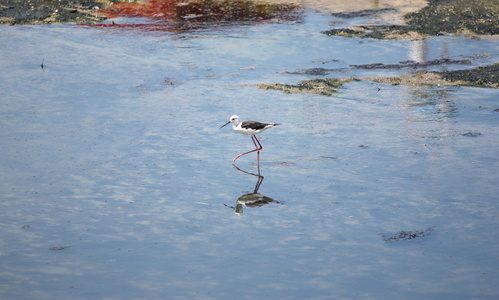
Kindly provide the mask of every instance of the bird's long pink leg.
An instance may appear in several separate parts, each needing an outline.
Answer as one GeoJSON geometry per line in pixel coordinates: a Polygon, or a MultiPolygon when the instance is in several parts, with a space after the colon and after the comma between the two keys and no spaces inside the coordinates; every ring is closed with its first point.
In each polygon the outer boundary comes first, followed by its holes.
{"type": "Polygon", "coordinates": [[[254,142],[255,140],[258,144],[259,146],[259,150],[258,147],[256,145],[255,143],[255,145],[257,148],[258,150],[258,151],[262,149],[263,148],[259,141],[258,140],[258,139],[255,134],[254,136],[251,137],[254,137],[254,142]]]}
{"type": "Polygon", "coordinates": [[[257,165],[259,171],[259,153],[262,148],[263,148],[259,142],[257,137],[256,136],[255,134],[253,137],[252,135],[253,141],[257,150],[257,165]],[[259,148],[257,145],[258,142],[259,148]]]}
{"type": "Polygon", "coordinates": [[[256,137],[257,136],[253,136],[255,135],[251,136],[253,142],[256,148],[256,149],[249,151],[245,153],[240,154],[235,157],[233,161],[235,161],[240,157],[249,153],[256,151],[258,152],[258,161],[259,159],[259,151],[263,148],[256,137]],[[260,146],[257,146],[257,142],[258,144],[260,146]]]}

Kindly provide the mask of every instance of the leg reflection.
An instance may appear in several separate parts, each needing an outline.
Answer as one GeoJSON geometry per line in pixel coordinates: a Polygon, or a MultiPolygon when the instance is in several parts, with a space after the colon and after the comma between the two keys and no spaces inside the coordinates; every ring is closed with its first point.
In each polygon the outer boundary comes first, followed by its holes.
{"type": "Polygon", "coordinates": [[[258,191],[263,181],[264,177],[260,173],[259,164],[258,167],[258,174],[251,173],[240,169],[235,165],[233,165],[238,171],[254,176],[258,177],[254,190],[252,193],[245,194],[241,196],[237,199],[235,207],[224,204],[224,205],[233,209],[236,214],[242,214],[244,206],[249,207],[258,207],[262,206],[266,204],[275,203],[279,203],[279,202],[271,198],[258,193],[258,191]]]}

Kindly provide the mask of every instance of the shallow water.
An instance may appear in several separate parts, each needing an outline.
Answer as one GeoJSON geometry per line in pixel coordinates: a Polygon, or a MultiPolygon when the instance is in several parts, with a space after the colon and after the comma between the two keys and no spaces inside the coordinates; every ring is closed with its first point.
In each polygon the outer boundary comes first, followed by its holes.
{"type": "MultiPolygon", "coordinates": [[[[349,68],[349,64],[394,63],[410,59],[473,58],[472,66],[441,66],[433,69],[459,69],[497,62],[499,49],[495,40],[449,37],[428,38],[425,42],[385,41],[325,36],[319,32],[328,28],[332,17],[306,10],[301,21],[236,25],[180,32],[150,31],[134,28],[65,25],[0,27],[0,87],[2,91],[0,127],[0,299],[100,298],[113,299],[285,299],[441,299],[498,298],[499,290],[497,258],[498,238],[499,151],[498,91],[494,89],[446,87],[408,87],[359,82],[347,84],[333,97],[305,94],[290,95],[256,88],[259,83],[294,83],[312,77],[284,74],[280,71],[317,67],[346,68],[334,77],[402,75],[412,70],[360,70],[349,68]],[[259,179],[255,154],[240,157],[234,168],[232,158],[254,147],[249,137],[233,133],[229,127],[218,129],[235,113],[242,118],[283,124],[261,134],[260,174],[264,177],[258,192],[270,199],[266,205],[243,207],[242,213],[234,214],[238,198],[254,191],[259,179]],[[404,241],[388,242],[384,240],[403,231],[419,232],[432,228],[431,234],[404,241]]],[[[117,23],[138,21],[118,18],[117,23]]]]}

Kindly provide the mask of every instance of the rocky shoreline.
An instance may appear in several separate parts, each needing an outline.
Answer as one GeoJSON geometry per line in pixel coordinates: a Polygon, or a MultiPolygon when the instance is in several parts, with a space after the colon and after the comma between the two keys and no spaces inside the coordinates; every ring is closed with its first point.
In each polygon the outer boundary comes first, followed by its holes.
{"type": "MultiPolygon", "coordinates": [[[[484,36],[498,38],[499,32],[499,2],[494,0],[428,0],[429,5],[417,12],[409,13],[404,16],[405,24],[401,25],[381,25],[359,26],[347,28],[335,28],[321,33],[331,36],[335,35],[350,37],[384,39],[413,40],[420,40],[431,36],[435,36],[452,34],[457,35],[464,34],[479,38],[484,36]]],[[[431,72],[420,70],[407,75],[392,77],[369,77],[333,78],[315,79],[302,81],[295,85],[273,83],[275,84],[260,84],[259,88],[265,89],[280,90],[286,93],[310,93],[326,95],[330,96],[337,92],[342,84],[354,81],[369,81],[373,82],[415,86],[422,85],[455,86],[465,86],[499,88],[499,62],[491,65],[471,69],[437,72],[431,72]]],[[[437,62],[431,61],[420,63],[411,61],[388,65],[376,63],[368,65],[351,65],[350,68],[379,69],[421,68],[425,65],[444,64],[472,64],[470,60],[446,60],[437,62]]],[[[369,10],[345,13],[332,13],[333,17],[348,19],[358,17],[364,17],[383,13],[386,9],[369,10]]],[[[314,68],[312,69],[303,69],[285,73],[323,76],[334,71],[343,71],[335,69],[314,68]]]]}
{"type": "Polygon", "coordinates": [[[461,86],[482,87],[499,88],[499,63],[491,65],[479,67],[471,69],[438,72],[418,71],[414,73],[406,75],[391,77],[359,77],[314,79],[302,81],[295,85],[274,83],[275,84],[262,84],[258,85],[259,88],[269,90],[280,90],[287,94],[304,93],[318,94],[322,95],[331,96],[339,91],[342,85],[350,82],[359,81],[366,81],[396,85],[419,86],[425,85],[448,86],[461,86]]]}
{"type": "MultiPolygon", "coordinates": [[[[402,25],[382,25],[358,26],[351,28],[336,28],[322,32],[327,35],[338,35],[352,37],[387,39],[405,39],[411,40],[447,34],[464,34],[476,36],[488,36],[499,35],[499,2],[495,0],[429,0],[427,6],[416,12],[409,13],[404,16],[406,22],[402,25]]],[[[301,82],[295,85],[271,84],[260,84],[259,88],[283,90],[287,93],[315,93],[330,95],[338,91],[342,84],[353,81],[370,81],[384,83],[411,85],[448,85],[499,88],[499,63],[487,66],[463,70],[439,72],[418,71],[412,74],[395,77],[345,78],[315,79],[301,82]]],[[[79,23],[98,23],[106,18],[95,13],[100,9],[104,9],[115,3],[124,2],[119,0],[3,0],[0,4],[0,24],[8,25],[39,24],[45,24],[66,22],[79,23]]],[[[344,18],[367,17],[371,15],[381,14],[393,9],[386,9],[335,13],[331,16],[338,18],[344,18]]],[[[367,66],[352,65],[351,68],[382,68],[387,69],[410,68],[422,68],[421,63],[411,62],[387,65],[375,64],[367,66]]],[[[335,69],[314,68],[295,71],[288,74],[303,74],[319,76],[326,75],[335,69]]],[[[471,64],[471,62],[448,61],[444,64],[471,64]]]]}
{"type": "MultiPolygon", "coordinates": [[[[499,34],[499,2],[494,0],[429,0],[429,5],[418,11],[404,15],[405,24],[401,25],[381,25],[359,26],[347,28],[337,28],[322,32],[327,35],[334,35],[384,39],[396,39],[413,40],[422,39],[429,36],[435,36],[449,34],[490,35],[495,35],[499,34]]],[[[350,14],[334,14],[332,15],[339,18],[351,18],[351,15],[357,16],[360,12],[353,12],[350,14]]],[[[381,13],[382,10],[365,12],[370,14],[381,13]]]]}
{"type": "Polygon", "coordinates": [[[118,1],[108,0],[48,0],[3,0],[0,4],[0,24],[11,25],[44,24],[69,22],[80,23],[95,23],[106,19],[95,14],[98,9],[102,9],[118,1]]]}

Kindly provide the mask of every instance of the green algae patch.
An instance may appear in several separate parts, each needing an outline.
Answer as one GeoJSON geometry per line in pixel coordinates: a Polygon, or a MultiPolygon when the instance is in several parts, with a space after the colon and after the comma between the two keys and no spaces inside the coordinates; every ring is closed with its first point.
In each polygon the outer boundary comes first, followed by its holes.
{"type": "Polygon", "coordinates": [[[355,79],[351,78],[329,78],[327,79],[317,79],[302,81],[295,85],[274,83],[276,84],[259,84],[258,88],[262,89],[271,90],[280,90],[287,94],[307,93],[331,96],[337,92],[343,84],[355,81],[355,79]]]}
{"type": "Polygon", "coordinates": [[[407,24],[402,25],[381,25],[359,26],[354,28],[338,29],[334,29],[323,31],[324,34],[331,35],[385,39],[413,40],[422,39],[428,36],[436,36],[446,34],[494,35],[499,34],[499,1],[495,0],[430,0],[429,5],[418,11],[404,15],[407,24]]]}
{"type": "Polygon", "coordinates": [[[462,85],[466,85],[480,87],[484,87],[499,88],[499,63],[466,70],[461,70],[438,72],[434,72],[439,75],[444,79],[453,82],[463,82],[462,85]]]}
{"type": "Polygon", "coordinates": [[[406,75],[394,77],[385,77],[355,78],[356,80],[369,81],[381,83],[387,83],[395,85],[422,86],[421,85],[454,86],[465,86],[480,87],[499,88],[499,63],[472,69],[437,72],[432,72],[424,71],[406,75]]]}
{"type": "Polygon", "coordinates": [[[495,0],[432,0],[428,6],[419,11],[405,15],[408,27],[417,32],[430,35],[438,35],[444,33],[457,33],[470,32],[478,35],[499,34],[499,1],[495,0]]]}
{"type": "Polygon", "coordinates": [[[343,84],[358,81],[366,81],[396,85],[417,86],[461,86],[480,87],[499,88],[499,62],[493,65],[478,67],[473,69],[449,71],[438,72],[420,71],[406,75],[391,77],[362,77],[317,79],[302,81],[295,85],[289,84],[259,84],[258,88],[269,90],[280,90],[287,94],[307,93],[331,96],[337,93],[343,84]]]}
{"type": "Polygon", "coordinates": [[[375,82],[380,83],[385,83],[395,85],[418,86],[428,85],[445,86],[453,86],[466,85],[464,81],[450,81],[443,78],[438,74],[432,72],[423,71],[401,76],[391,77],[371,77],[355,78],[358,80],[375,82]]]}

